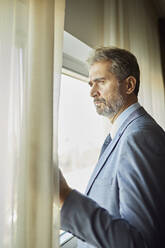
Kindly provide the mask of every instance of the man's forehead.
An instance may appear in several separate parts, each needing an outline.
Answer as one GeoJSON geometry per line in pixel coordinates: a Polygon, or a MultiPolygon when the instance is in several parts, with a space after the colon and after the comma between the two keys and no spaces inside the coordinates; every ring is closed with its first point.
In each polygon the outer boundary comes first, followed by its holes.
{"type": "Polygon", "coordinates": [[[89,72],[89,76],[90,80],[94,80],[95,78],[99,78],[104,77],[106,73],[110,72],[110,70],[111,62],[109,61],[102,61],[100,62],[96,62],[90,67],[89,72]]]}

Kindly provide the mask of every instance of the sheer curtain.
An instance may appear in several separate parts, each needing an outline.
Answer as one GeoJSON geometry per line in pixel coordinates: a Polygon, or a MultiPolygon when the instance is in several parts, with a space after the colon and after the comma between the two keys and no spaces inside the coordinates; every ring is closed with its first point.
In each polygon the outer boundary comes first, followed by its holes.
{"type": "Polygon", "coordinates": [[[145,0],[104,0],[104,45],[109,45],[116,46],[127,49],[131,51],[136,55],[140,65],[141,73],[141,83],[139,95],[139,101],[147,110],[158,122],[165,130],[165,93],[161,67],[160,54],[159,41],[158,36],[157,17],[151,1],[145,0]]]}
{"type": "Polygon", "coordinates": [[[57,161],[57,130],[59,89],[62,59],[62,52],[65,0],[1,0],[0,5],[0,98],[1,117],[0,128],[1,132],[0,145],[1,156],[0,191],[0,247],[7,248],[45,248],[59,247],[58,239],[59,227],[58,200],[58,184],[57,161]]]}

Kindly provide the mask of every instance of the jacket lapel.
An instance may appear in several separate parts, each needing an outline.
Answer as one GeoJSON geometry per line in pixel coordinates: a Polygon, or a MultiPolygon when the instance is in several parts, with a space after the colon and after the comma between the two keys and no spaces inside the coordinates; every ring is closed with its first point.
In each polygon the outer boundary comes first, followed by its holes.
{"type": "Polygon", "coordinates": [[[145,114],[146,112],[141,106],[140,108],[134,111],[125,121],[119,129],[116,134],[114,138],[111,142],[107,147],[104,152],[99,159],[99,160],[92,174],[86,189],[85,194],[88,194],[95,180],[99,173],[105,165],[106,161],[111,154],[118,142],[120,138],[129,124],[137,118],[145,114]]]}

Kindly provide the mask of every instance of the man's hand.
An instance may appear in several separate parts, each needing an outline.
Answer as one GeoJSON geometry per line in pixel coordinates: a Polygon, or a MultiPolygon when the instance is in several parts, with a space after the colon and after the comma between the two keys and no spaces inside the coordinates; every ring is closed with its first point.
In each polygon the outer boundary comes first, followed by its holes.
{"type": "Polygon", "coordinates": [[[60,181],[59,179],[60,183],[60,206],[61,208],[63,204],[68,195],[72,190],[68,185],[60,169],[59,171],[59,175],[60,181]]]}

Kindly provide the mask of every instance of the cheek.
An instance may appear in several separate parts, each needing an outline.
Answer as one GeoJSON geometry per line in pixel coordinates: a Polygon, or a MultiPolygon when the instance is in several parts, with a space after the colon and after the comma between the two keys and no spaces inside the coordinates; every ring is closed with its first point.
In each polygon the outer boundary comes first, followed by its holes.
{"type": "Polygon", "coordinates": [[[118,91],[120,90],[116,88],[112,88],[111,91],[106,94],[106,102],[111,105],[112,105],[119,101],[120,99],[121,101],[121,97],[123,100],[122,94],[118,91]]]}
{"type": "Polygon", "coordinates": [[[111,98],[112,95],[114,95],[114,88],[113,87],[108,85],[108,86],[101,87],[100,90],[101,93],[104,98],[111,98]]]}
{"type": "Polygon", "coordinates": [[[116,99],[116,98],[118,95],[118,91],[113,87],[109,87],[105,93],[106,99],[111,100],[116,99]]]}
{"type": "Polygon", "coordinates": [[[118,96],[120,93],[119,89],[118,84],[115,80],[115,83],[114,81],[110,81],[105,84],[103,85],[100,85],[100,89],[101,97],[105,99],[107,101],[112,101],[118,98],[118,96]]]}

